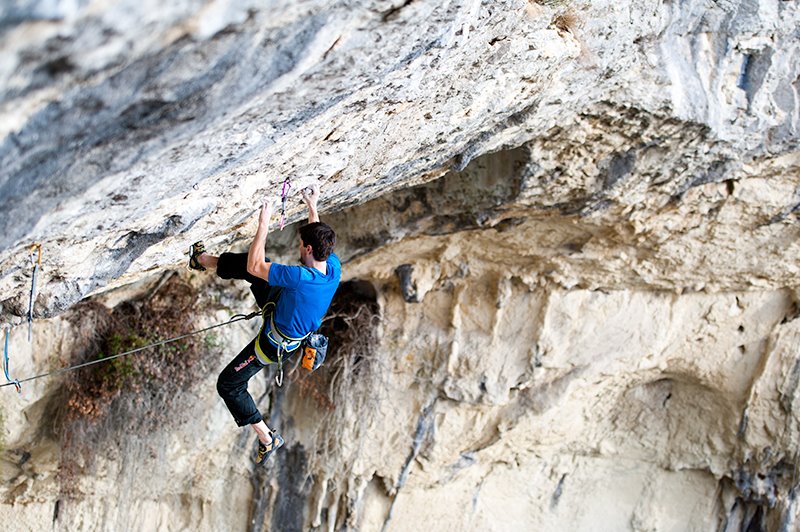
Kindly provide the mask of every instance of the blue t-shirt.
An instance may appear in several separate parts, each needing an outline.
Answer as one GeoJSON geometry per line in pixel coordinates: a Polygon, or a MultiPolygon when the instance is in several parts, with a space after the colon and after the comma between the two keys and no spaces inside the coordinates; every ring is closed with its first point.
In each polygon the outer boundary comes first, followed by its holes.
{"type": "Polygon", "coordinates": [[[290,337],[299,338],[317,329],[332,300],[340,281],[341,271],[340,259],[332,253],[326,261],[326,275],[314,268],[303,266],[289,266],[275,263],[271,264],[268,279],[269,285],[283,288],[275,310],[274,321],[280,332],[290,337]]]}

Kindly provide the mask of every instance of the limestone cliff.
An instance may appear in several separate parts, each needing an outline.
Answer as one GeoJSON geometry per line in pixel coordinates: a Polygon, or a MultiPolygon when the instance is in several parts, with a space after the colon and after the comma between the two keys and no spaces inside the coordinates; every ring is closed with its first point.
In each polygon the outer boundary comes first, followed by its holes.
{"type": "Polygon", "coordinates": [[[25,382],[22,395],[3,387],[3,521],[24,529],[149,530],[341,530],[792,530],[797,528],[799,359],[798,258],[800,51],[798,3],[786,0],[711,2],[426,1],[229,1],[135,2],[18,0],[0,7],[0,277],[2,321],[9,326],[13,376],[21,378],[94,358],[123,342],[135,345],[154,330],[165,334],[217,323],[253,308],[246,287],[183,270],[187,246],[200,238],[214,251],[246,248],[259,199],[290,184],[286,230],[271,233],[268,253],[277,261],[295,261],[296,228],[304,216],[297,191],[314,181],[323,185],[322,217],[337,229],[346,278],[326,325],[334,342],[330,361],[312,376],[293,369],[280,389],[267,371],[251,389],[288,442],[266,469],[253,470],[251,434],[236,429],[214,389],[216,373],[254,333],[257,322],[238,322],[184,346],[113,366],[113,374],[87,370],[25,382]],[[44,262],[38,270],[33,343],[25,334],[33,243],[42,243],[44,262]]]}

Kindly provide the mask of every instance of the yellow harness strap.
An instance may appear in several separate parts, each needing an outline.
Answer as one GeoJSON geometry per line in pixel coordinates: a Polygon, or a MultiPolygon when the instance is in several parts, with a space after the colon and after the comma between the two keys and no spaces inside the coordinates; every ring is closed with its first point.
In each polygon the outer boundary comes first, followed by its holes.
{"type": "Polygon", "coordinates": [[[255,344],[255,350],[260,360],[266,364],[272,364],[277,363],[279,366],[279,375],[276,379],[279,386],[282,384],[282,370],[283,354],[292,352],[299,348],[302,342],[308,335],[298,338],[289,337],[281,332],[274,323],[274,313],[276,306],[274,302],[269,302],[262,308],[262,323],[255,344]],[[260,344],[261,340],[265,335],[271,345],[276,348],[278,357],[277,361],[270,359],[265,353],[260,344]],[[265,333],[264,332],[268,321],[271,329],[265,333]]]}

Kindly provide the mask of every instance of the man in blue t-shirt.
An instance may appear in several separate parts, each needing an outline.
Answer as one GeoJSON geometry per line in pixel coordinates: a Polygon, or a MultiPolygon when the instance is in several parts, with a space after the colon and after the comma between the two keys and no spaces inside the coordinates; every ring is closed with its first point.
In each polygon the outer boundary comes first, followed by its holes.
{"type": "Polygon", "coordinates": [[[265,247],[273,205],[266,201],[262,205],[256,234],[248,253],[224,253],[217,257],[206,253],[202,241],[192,245],[189,268],[199,270],[213,267],[221,278],[247,280],[259,306],[263,309],[264,319],[259,334],[227,365],[218,378],[217,389],[238,426],[250,425],[258,435],[259,443],[256,459],[258,463],[264,462],[272,452],[284,444],[282,436],[268,427],[247,389],[248,380],[269,364],[279,363],[298,351],[303,338],[318,328],[329,306],[340,281],[341,265],[333,250],[337,236],[331,227],[319,221],[317,209],[319,186],[303,189],[303,198],[309,208],[309,223],[300,228],[300,266],[276,264],[265,259],[265,247]]]}

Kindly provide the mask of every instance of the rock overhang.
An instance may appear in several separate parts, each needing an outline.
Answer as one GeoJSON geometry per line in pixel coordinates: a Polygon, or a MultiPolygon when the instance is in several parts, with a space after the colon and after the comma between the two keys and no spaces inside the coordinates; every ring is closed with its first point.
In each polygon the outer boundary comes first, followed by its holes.
{"type": "MultiPolygon", "coordinates": [[[[493,229],[499,222],[534,217],[585,226],[585,239],[604,242],[595,254],[662,256],[663,266],[639,265],[641,282],[620,273],[614,281],[590,280],[570,258],[576,247],[543,249],[533,255],[558,255],[559,276],[589,286],[649,286],[661,289],[736,288],[791,282],[797,179],[797,94],[785,88],[798,74],[798,43],[785,38],[798,18],[796,6],[780,1],[769,5],[782,15],[776,24],[767,11],[723,5],[711,13],[635,2],[578,4],[513,0],[501,2],[330,2],[254,4],[175,4],[156,16],[148,2],[119,3],[112,7],[90,2],[78,10],[44,19],[38,2],[3,13],[6,83],[0,90],[5,136],[0,142],[2,231],[0,262],[4,316],[12,322],[27,311],[30,244],[42,243],[45,253],[36,308],[39,317],[56,314],[86,296],[181,263],[189,243],[202,238],[227,243],[245,238],[261,195],[277,196],[286,177],[295,192],[313,181],[322,182],[325,213],[348,212],[354,206],[449,175],[474,180],[480,155],[512,153],[518,167],[483,185],[517,188],[483,209],[480,186],[455,186],[459,195],[471,191],[477,203],[429,224],[445,223],[444,233],[473,227],[493,229]],[[696,267],[715,258],[714,246],[686,264],[692,280],[670,280],[668,264],[683,262],[692,246],[711,244],[723,233],[722,267],[736,260],[736,239],[749,234],[753,245],[744,267],[731,266],[721,282],[714,284],[718,269],[696,267]],[[728,223],[707,225],[705,237],[681,239],[717,214],[727,204],[728,223]],[[753,250],[766,247],[772,258],[762,263],[753,250]]],[[[289,221],[302,217],[301,203],[289,201],[289,221]]],[[[631,262],[624,259],[602,268],[630,270],[631,262]]]]}

